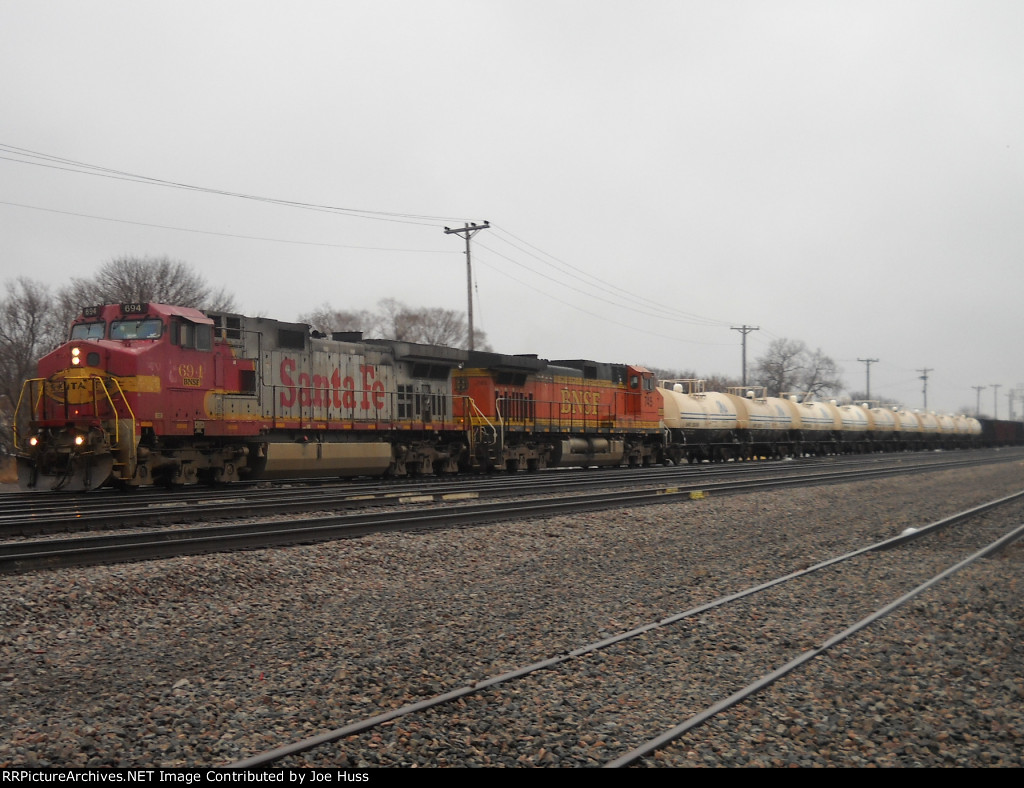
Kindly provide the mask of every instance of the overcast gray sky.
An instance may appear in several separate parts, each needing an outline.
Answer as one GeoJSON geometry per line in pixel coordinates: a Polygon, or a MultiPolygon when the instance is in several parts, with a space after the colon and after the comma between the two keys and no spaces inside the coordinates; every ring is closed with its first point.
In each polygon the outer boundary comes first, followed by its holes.
{"type": "Polygon", "coordinates": [[[4,277],[24,275],[56,286],[119,255],[165,255],[191,264],[215,286],[229,285],[241,311],[290,320],[325,303],[341,309],[373,308],[381,298],[465,311],[466,275],[462,241],[442,228],[488,219],[493,227],[474,237],[475,318],[496,351],[594,359],[740,375],[740,325],[761,327],[748,335],[750,361],[778,337],[801,340],[836,359],[850,389],[864,390],[866,358],[870,358],[872,391],[923,406],[921,370],[927,368],[929,409],[973,408],[980,385],[982,410],[1008,415],[1008,391],[1024,385],[1020,340],[1024,239],[1024,6],[1019,0],[794,1],[772,0],[334,0],[330,2],[0,0],[0,220],[4,277]]]}

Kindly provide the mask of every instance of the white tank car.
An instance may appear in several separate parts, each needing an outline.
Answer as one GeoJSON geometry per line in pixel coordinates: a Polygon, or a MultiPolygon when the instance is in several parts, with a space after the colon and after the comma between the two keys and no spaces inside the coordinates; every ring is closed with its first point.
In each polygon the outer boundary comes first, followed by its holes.
{"type": "Polygon", "coordinates": [[[833,405],[837,408],[841,419],[841,430],[843,450],[848,452],[861,450],[865,449],[872,421],[870,413],[866,408],[856,404],[837,405],[833,400],[833,405]]]}
{"type": "Polygon", "coordinates": [[[674,460],[686,455],[690,459],[727,459],[750,456],[757,450],[776,451],[777,444],[787,442],[793,425],[793,416],[782,400],[757,395],[757,389],[742,389],[751,396],[740,396],[737,389],[726,392],[707,391],[703,379],[661,380],[657,389],[663,400],[663,425],[669,432],[669,442],[676,447],[674,460]]]}
{"type": "Polygon", "coordinates": [[[942,446],[950,448],[956,445],[957,441],[956,436],[957,432],[954,417],[948,414],[934,414],[937,421],[938,439],[942,446]]]}
{"type": "Polygon", "coordinates": [[[918,411],[916,414],[921,424],[921,432],[924,443],[929,445],[938,443],[940,436],[940,429],[939,420],[935,413],[927,412],[922,412],[918,411]]]}
{"type": "Polygon", "coordinates": [[[892,444],[897,440],[900,429],[900,423],[896,413],[892,408],[876,407],[869,408],[872,419],[871,438],[876,446],[883,448],[892,444]]]}
{"type": "Polygon", "coordinates": [[[914,412],[901,409],[895,412],[896,417],[899,425],[899,447],[904,449],[913,447],[920,443],[921,437],[921,426],[920,421],[914,412]]]}
{"type": "Polygon", "coordinates": [[[810,453],[818,454],[830,451],[835,442],[835,437],[841,425],[841,420],[837,409],[828,403],[806,399],[806,395],[786,393],[778,400],[791,412],[794,447],[794,451],[798,454],[810,453]]]}
{"type": "Polygon", "coordinates": [[[765,396],[765,387],[731,387],[725,395],[735,406],[738,417],[737,439],[740,445],[738,456],[748,457],[757,456],[781,456],[792,452],[797,418],[787,402],[780,398],[765,396]]]}
{"type": "Polygon", "coordinates": [[[961,440],[967,442],[980,436],[982,431],[981,423],[975,418],[964,415],[959,415],[955,417],[957,433],[961,440]]]}
{"type": "Polygon", "coordinates": [[[723,442],[737,427],[739,419],[735,405],[724,395],[718,392],[706,392],[704,380],[686,379],[660,381],[657,390],[663,400],[663,424],[667,429],[685,434],[689,442],[690,438],[712,442],[723,442]]]}
{"type": "Polygon", "coordinates": [[[781,399],[765,397],[765,389],[761,387],[730,387],[725,395],[733,402],[738,414],[740,429],[749,431],[760,439],[771,440],[782,440],[788,438],[788,433],[794,426],[793,414],[781,399]]]}

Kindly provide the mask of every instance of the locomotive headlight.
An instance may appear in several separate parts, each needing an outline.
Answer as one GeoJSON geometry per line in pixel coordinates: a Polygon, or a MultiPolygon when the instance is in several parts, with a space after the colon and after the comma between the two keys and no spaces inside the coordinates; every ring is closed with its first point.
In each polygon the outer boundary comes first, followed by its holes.
{"type": "Polygon", "coordinates": [[[76,347],[71,350],[72,359],[71,362],[73,365],[77,365],[81,363],[80,356],[81,352],[79,348],[76,347]]]}

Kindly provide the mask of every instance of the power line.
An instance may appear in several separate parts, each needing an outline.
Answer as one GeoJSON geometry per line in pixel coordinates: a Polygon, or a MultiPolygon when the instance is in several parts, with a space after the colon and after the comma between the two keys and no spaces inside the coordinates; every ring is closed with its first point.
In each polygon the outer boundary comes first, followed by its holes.
{"type": "Polygon", "coordinates": [[[0,200],[0,204],[27,209],[94,220],[167,230],[247,240],[253,240],[266,242],[369,251],[408,252],[423,254],[457,254],[456,252],[422,249],[409,249],[385,247],[374,247],[277,238],[220,232],[107,217],[0,200]]]}
{"type": "MultiPolygon", "coordinates": [[[[600,314],[583,308],[579,304],[556,297],[549,290],[536,287],[511,275],[505,267],[495,266],[478,257],[477,260],[485,267],[537,293],[542,296],[581,313],[597,319],[609,325],[615,325],[644,334],[664,339],[664,333],[649,329],[640,324],[634,323],[626,323],[610,318],[605,314],[600,314]]],[[[686,339],[683,343],[708,346],[723,347],[732,343],[718,342],[703,342],[686,339]]]]}
{"type": "MultiPolygon", "coordinates": [[[[454,220],[449,217],[358,209],[298,201],[202,186],[148,176],[0,143],[0,150],[13,155],[0,156],[0,160],[94,176],[247,200],[288,207],[384,221],[427,225],[454,220]]],[[[618,307],[642,312],[644,316],[708,326],[727,326],[727,322],[690,313],[662,304],[609,283],[528,243],[505,230],[500,231],[539,252],[543,258],[503,238],[512,247],[574,279],[579,287],[549,276],[481,244],[483,248],[559,285],[618,307]],[[614,300],[585,291],[582,286],[593,288],[611,295],[614,300]]],[[[246,236],[124,220],[10,203],[5,203],[20,207],[79,216],[104,221],[115,221],[142,226],[281,243],[292,243],[341,248],[371,248],[246,236]]]]}
{"type": "Polygon", "coordinates": [[[675,316],[674,319],[681,319],[698,325],[719,326],[727,325],[728,321],[718,320],[687,312],[674,307],[664,305],[643,295],[633,293],[620,287],[609,283],[576,266],[563,260],[516,236],[504,228],[495,226],[500,235],[504,234],[535,250],[548,259],[544,259],[526,249],[504,239],[505,243],[539,261],[554,268],[567,275],[583,277],[591,281],[591,285],[603,291],[619,297],[625,296],[627,300],[641,305],[646,309],[653,307],[662,312],[675,316]]]}
{"type": "Polygon", "coordinates": [[[446,221],[461,221],[461,218],[349,208],[262,196],[190,184],[147,176],[42,153],[0,143],[0,149],[24,158],[13,158],[9,156],[0,156],[0,160],[93,176],[217,195],[302,209],[320,211],[383,221],[428,225],[446,221]]]}

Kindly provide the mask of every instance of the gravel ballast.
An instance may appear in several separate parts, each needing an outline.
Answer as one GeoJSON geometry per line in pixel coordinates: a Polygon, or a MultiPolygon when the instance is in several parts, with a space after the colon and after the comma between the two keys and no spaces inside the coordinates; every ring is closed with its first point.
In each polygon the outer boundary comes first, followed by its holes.
{"type": "MultiPolygon", "coordinates": [[[[966,471],[946,471],[885,481],[718,498],[421,534],[391,534],[309,546],[30,574],[0,579],[0,694],[0,766],[217,766],[619,633],[1020,489],[1024,466],[1016,462],[966,471]]],[[[708,733],[693,734],[643,762],[651,766],[1021,766],[1024,747],[1024,614],[1021,602],[1022,549],[1020,544],[974,565],[840,648],[711,723],[708,733]]],[[[378,761],[337,748],[328,756],[335,765],[464,765],[412,738],[395,757],[378,761]]],[[[616,751],[586,758],[526,748],[503,759],[484,752],[469,765],[593,766],[616,751]]],[[[652,703],[650,727],[668,729],[682,719],[669,703],[652,703]]],[[[907,591],[896,577],[872,581],[872,589],[885,601],[907,591]]],[[[1024,506],[1013,504],[1006,521],[1024,522],[1024,506]]],[[[544,695],[521,707],[530,708],[559,701],[544,695]]],[[[782,617],[801,617],[797,602],[782,617]]]]}

